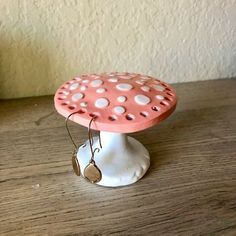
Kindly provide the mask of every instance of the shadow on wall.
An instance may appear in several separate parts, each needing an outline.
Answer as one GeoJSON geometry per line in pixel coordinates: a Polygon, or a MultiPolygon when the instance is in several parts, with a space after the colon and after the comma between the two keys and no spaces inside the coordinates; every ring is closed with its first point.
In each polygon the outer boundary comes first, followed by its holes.
{"type": "Polygon", "coordinates": [[[62,60],[56,60],[55,59],[52,48],[44,42],[39,42],[39,41],[30,39],[26,36],[27,37],[17,37],[13,39],[7,40],[3,38],[0,39],[0,97],[1,99],[22,97],[37,96],[48,94],[50,94],[50,92],[55,90],[57,82],[58,74],[54,73],[64,67],[61,67],[62,60]],[[58,63],[55,65],[55,61],[58,63]]]}

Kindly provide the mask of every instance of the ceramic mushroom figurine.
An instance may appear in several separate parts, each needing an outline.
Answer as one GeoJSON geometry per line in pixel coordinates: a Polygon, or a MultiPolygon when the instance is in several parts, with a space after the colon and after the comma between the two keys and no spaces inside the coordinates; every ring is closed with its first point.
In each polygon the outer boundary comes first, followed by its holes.
{"type": "MultiPolygon", "coordinates": [[[[92,145],[94,150],[100,146],[99,141],[101,141],[102,147],[98,152],[94,152],[94,160],[101,173],[101,177],[97,183],[99,185],[112,187],[128,185],[133,183],[140,179],[146,172],[150,164],[150,159],[148,151],[140,142],[133,138],[125,134],[143,130],[155,125],[170,115],[175,109],[177,100],[176,95],[172,87],[165,83],[152,77],[133,73],[111,73],[95,74],[78,76],[62,85],[57,91],[54,98],[56,110],[62,115],[67,118],[71,113],[75,113],[69,119],[75,122],[86,127],[91,125],[91,129],[100,131],[100,140],[98,137],[94,138],[92,145]],[[96,118],[91,122],[92,117],[96,118]]],[[[91,149],[87,140],[86,145],[82,145],[77,152],[77,160],[80,166],[81,174],[86,176],[85,169],[88,165],[91,158],[91,149]]]]}

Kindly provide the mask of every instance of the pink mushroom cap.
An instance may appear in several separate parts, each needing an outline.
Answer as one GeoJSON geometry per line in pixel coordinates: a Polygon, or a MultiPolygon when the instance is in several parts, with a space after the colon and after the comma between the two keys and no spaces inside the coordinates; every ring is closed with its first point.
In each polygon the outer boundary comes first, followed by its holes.
{"type": "Polygon", "coordinates": [[[121,73],[115,72],[113,73],[107,73],[86,75],[78,76],[71,80],[65,83],[57,90],[54,98],[55,108],[62,116],[67,117],[72,113],[77,112],[69,119],[87,128],[92,117],[96,117],[90,127],[95,130],[122,133],[130,133],[143,130],[155,125],[170,115],[175,110],[177,99],[174,89],[169,85],[153,77],[134,73],[121,73]]]}

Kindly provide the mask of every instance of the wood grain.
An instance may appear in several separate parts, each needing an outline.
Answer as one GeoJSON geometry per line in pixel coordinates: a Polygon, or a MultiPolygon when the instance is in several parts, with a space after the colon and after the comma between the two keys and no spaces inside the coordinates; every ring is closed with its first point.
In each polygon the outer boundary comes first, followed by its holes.
{"type": "MultiPolygon", "coordinates": [[[[71,164],[71,152],[73,148],[67,136],[63,118],[54,111],[52,96],[0,101],[0,235],[152,235],[236,235],[236,79],[179,84],[175,85],[179,99],[177,111],[167,120],[159,125],[139,133],[131,134],[145,145],[151,154],[151,167],[143,179],[133,185],[120,188],[106,188],[93,185],[73,174],[71,164]]],[[[86,128],[70,123],[72,134],[76,137],[79,143],[83,143],[87,136],[86,128]]]]}

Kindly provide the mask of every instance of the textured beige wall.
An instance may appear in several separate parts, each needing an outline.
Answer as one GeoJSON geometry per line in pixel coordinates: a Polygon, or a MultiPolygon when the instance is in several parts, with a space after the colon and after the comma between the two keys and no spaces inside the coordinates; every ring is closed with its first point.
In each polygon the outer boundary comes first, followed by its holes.
{"type": "Polygon", "coordinates": [[[178,82],[211,79],[236,76],[236,0],[101,0],[0,0],[0,97],[6,98],[52,94],[61,83],[76,74],[109,71],[128,71],[144,73],[157,76],[168,82],[178,82]]]}

